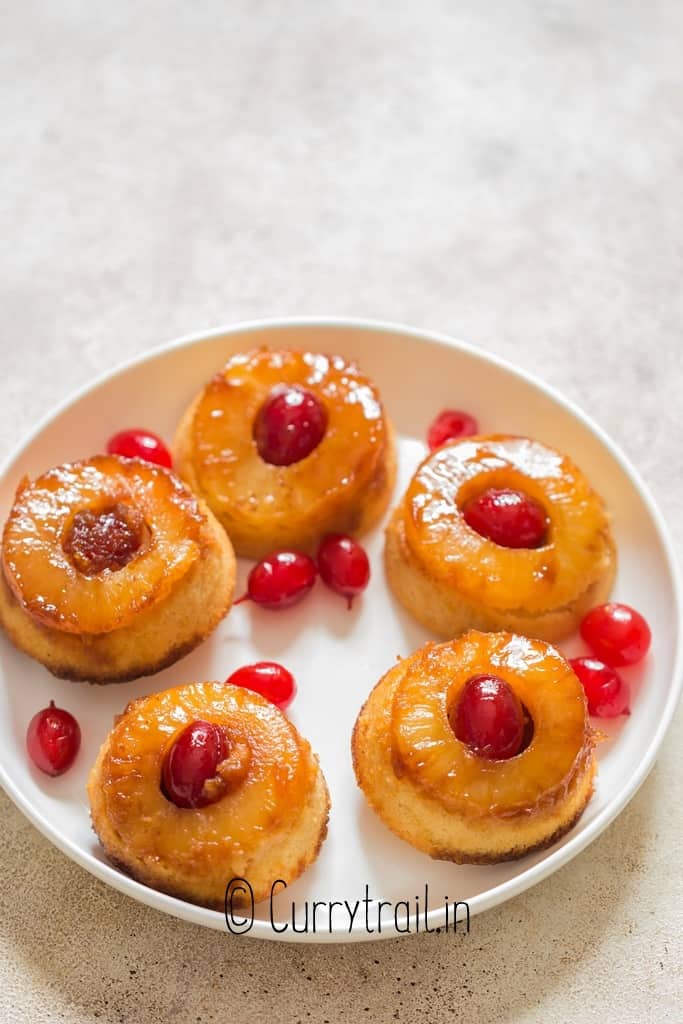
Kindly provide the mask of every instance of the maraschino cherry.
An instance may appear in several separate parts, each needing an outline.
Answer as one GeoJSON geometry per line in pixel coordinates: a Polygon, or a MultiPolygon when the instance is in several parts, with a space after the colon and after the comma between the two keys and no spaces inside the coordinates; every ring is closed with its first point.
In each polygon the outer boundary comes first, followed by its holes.
{"type": "Polygon", "coordinates": [[[145,525],[143,516],[137,508],[120,502],[99,510],[83,509],[76,513],[64,537],[62,545],[65,552],[79,571],[91,577],[105,570],[116,571],[129,563],[143,545],[145,525]]]}
{"type": "Polygon", "coordinates": [[[210,787],[205,784],[217,778],[217,768],[228,756],[228,744],[223,731],[218,725],[202,720],[196,720],[185,727],[172,744],[164,760],[162,771],[162,790],[167,799],[182,808],[199,808],[216,801],[221,795],[221,786],[210,787]]]}
{"type": "Polygon", "coordinates": [[[435,450],[450,441],[477,434],[479,429],[476,419],[466,412],[459,410],[443,410],[434,420],[429,428],[427,438],[428,445],[431,451],[435,450]]]}
{"type": "Polygon", "coordinates": [[[543,544],[547,535],[548,519],[542,506],[529,496],[518,490],[489,488],[477,497],[466,504],[463,510],[463,516],[468,525],[481,535],[499,545],[508,548],[537,548],[543,544]]]}
{"type": "Polygon", "coordinates": [[[594,608],[582,620],[580,630],[583,639],[601,660],[607,664],[616,667],[634,664],[641,660],[648,651],[651,641],[651,631],[644,617],[629,605],[611,602],[594,608]]]}
{"type": "Polygon", "coordinates": [[[448,717],[457,738],[471,748],[474,753],[486,759],[501,760],[515,756],[522,748],[525,731],[525,718],[521,703],[507,682],[494,675],[479,675],[470,679],[463,688],[456,704],[448,717]]]}
{"type": "Polygon", "coordinates": [[[278,466],[287,466],[305,459],[318,445],[324,436],[327,426],[327,412],[325,406],[315,394],[299,386],[283,385],[274,389],[259,410],[254,423],[253,436],[259,453],[265,462],[278,466]]]}
{"type": "Polygon", "coordinates": [[[307,554],[294,551],[278,551],[269,555],[256,564],[249,574],[246,593],[234,603],[238,604],[249,599],[267,609],[278,610],[288,607],[300,601],[313,587],[317,574],[316,564],[307,554]]]}
{"type": "Polygon", "coordinates": [[[570,660],[570,664],[580,681],[585,691],[589,713],[595,717],[611,718],[623,715],[630,715],[630,693],[628,685],[614,669],[595,657],[581,657],[570,660]]]}
{"type": "Polygon", "coordinates": [[[156,434],[147,430],[135,428],[121,431],[110,438],[106,447],[107,453],[130,458],[138,458],[168,468],[172,468],[172,456],[164,441],[156,434]]]}
{"type": "Polygon", "coordinates": [[[370,577],[370,564],[364,548],[351,537],[340,534],[331,534],[324,538],[318,551],[318,568],[323,582],[336,592],[345,597],[350,609],[353,599],[367,587],[370,577]]]}
{"type": "Polygon", "coordinates": [[[81,741],[80,728],[75,718],[66,710],[56,707],[54,701],[50,701],[50,705],[35,714],[29,723],[26,738],[27,749],[33,763],[42,771],[51,776],[61,775],[72,765],[79,750],[81,741]]]}
{"type": "Polygon", "coordinates": [[[231,685],[243,687],[258,693],[282,709],[286,708],[292,701],[296,693],[296,685],[293,675],[283,666],[277,662],[263,661],[241,667],[231,674],[226,682],[231,685]]]}

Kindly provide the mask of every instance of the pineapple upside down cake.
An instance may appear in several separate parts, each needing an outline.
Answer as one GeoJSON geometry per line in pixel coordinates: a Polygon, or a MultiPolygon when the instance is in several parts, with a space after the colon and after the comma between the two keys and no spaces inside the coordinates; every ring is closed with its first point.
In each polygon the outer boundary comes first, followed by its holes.
{"type": "Polygon", "coordinates": [[[20,483],[3,532],[0,583],[0,619],[13,643],[60,677],[103,683],[132,679],[158,671],[195,647],[211,632],[230,608],[235,580],[235,558],[230,541],[206,505],[194,496],[170,470],[138,459],[103,455],[53,468],[32,481],[26,478],[20,483]]]}
{"type": "Polygon", "coordinates": [[[204,498],[229,535],[238,555],[259,558],[280,547],[312,553],[326,534],[361,535],[379,522],[388,504],[395,477],[394,437],[376,386],[355,365],[339,356],[302,351],[258,349],[233,356],[191,403],[178,426],[174,444],[175,463],[179,473],[196,494],[204,498]]]}
{"type": "Polygon", "coordinates": [[[436,859],[482,864],[514,859],[555,842],[578,820],[592,794],[595,769],[594,742],[581,683],[566,660],[551,645],[514,634],[470,632],[456,640],[440,644],[430,643],[397,663],[375,686],[358,717],[351,742],[356,779],[372,808],[395,834],[436,859]]]}
{"type": "Polygon", "coordinates": [[[616,551],[605,506],[580,469],[567,456],[538,441],[519,436],[479,435],[448,443],[432,452],[418,467],[386,530],[385,561],[388,581],[399,601],[422,623],[441,638],[452,638],[469,629],[508,630],[554,642],[571,634],[589,609],[607,599],[616,570],[616,551]]]}

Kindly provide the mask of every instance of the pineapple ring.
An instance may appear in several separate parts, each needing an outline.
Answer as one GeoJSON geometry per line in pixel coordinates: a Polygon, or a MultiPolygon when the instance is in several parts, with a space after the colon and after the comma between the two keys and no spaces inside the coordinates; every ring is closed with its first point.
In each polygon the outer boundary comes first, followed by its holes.
{"type": "Polygon", "coordinates": [[[88,781],[93,825],[108,856],[137,879],[153,887],[201,904],[223,908],[226,886],[232,877],[242,876],[250,882],[257,901],[268,895],[273,881],[282,875],[289,884],[316,856],[325,834],[329,804],[324,778],[309,745],[277,707],[253,691],[223,683],[209,682],[181,686],[132,701],[119,717],[101,749],[88,781]],[[223,728],[228,741],[228,756],[220,771],[229,781],[227,790],[213,803],[195,809],[179,808],[162,794],[161,781],[164,758],[176,738],[188,724],[201,718],[223,728]]]}
{"type": "Polygon", "coordinates": [[[515,859],[553,844],[579,819],[591,797],[596,766],[594,751],[595,735],[589,725],[581,685],[559,654],[549,645],[509,633],[489,634],[471,631],[462,638],[438,645],[431,643],[396,664],[378,681],[358,716],[351,741],[356,780],[373,810],[396,835],[434,858],[462,863],[488,864],[515,859]],[[533,717],[534,733],[528,746],[513,758],[498,761],[483,759],[455,737],[447,717],[465,683],[473,675],[493,673],[505,679],[533,717]]]}
{"type": "Polygon", "coordinates": [[[31,482],[27,478],[20,484],[3,533],[2,561],[5,577],[17,601],[34,620],[53,629],[72,634],[105,634],[130,624],[139,612],[163,600],[194,565],[200,554],[200,532],[204,517],[195,498],[173,473],[149,463],[112,455],[98,455],[86,460],[56,467],[31,482]],[[129,507],[144,521],[142,545],[122,569],[105,569],[90,576],[80,570],[68,552],[72,526],[79,513],[91,512],[97,514],[118,505],[129,507]]]}
{"type": "Polygon", "coordinates": [[[600,498],[570,458],[537,441],[521,437],[494,435],[469,438],[449,444],[429,455],[418,468],[407,489],[403,505],[405,537],[409,549],[430,577],[478,604],[501,611],[539,613],[568,606],[602,576],[613,557],[608,518],[600,498]],[[535,549],[502,547],[469,527],[461,512],[466,503],[490,487],[520,489],[544,507],[550,523],[546,543],[535,549]]]}
{"type": "Polygon", "coordinates": [[[363,533],[381,517],[388,503],[395,470],[391,435],[376,386],[353,365],[340,357],[300,351],[258,349],[232,357],[194,401],[179,424],[174,446],[177,470],[195,492],[204,498],[227,532],[238,554],[256,558],[280,547],[313,551],[326,532],[363,533]],[[253,425],[261,407],[277,385],[297,385],[313,393],[324,404],[328,424],[321,442],[304,458],[284,467],[271,464],[260,457],[253,435],[253,425]]]}
{"type": "Polygon", "coordinates": [[[486,634],[471,631],[456,642],[428,646],[414,655],[394,694],[392,709],[392,743],[396,761],[417,787],[439,802],[446,811],[473,816],[525,813],[561,798],[592,749],[584,693],[578,678],[556,649],[540,641],[506,633],[486,634]],[[454,735],[447,712],[455,706],[466,682],[473,677],[490,672],[506,681],[531,716],[535,728],[530,743],[519,755],[503,760],[491,760],[480,757],[454,735]]]}

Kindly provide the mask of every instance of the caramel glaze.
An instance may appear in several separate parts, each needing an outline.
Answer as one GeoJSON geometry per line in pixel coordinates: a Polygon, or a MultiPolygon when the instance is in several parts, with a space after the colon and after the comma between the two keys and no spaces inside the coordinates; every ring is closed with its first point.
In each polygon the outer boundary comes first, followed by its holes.
{"type": "Polygon", "coordinates": [[[85,634],[105,633],[129,624],[139,611],[165,598],[200,557],[199,533],[204,517],[194,496],[171,471],[140,460],[105,455],[53,468],[32,482],[26,478],[21,482],[3,532],[2,569],[14,597],[36,622],[67,632],[85,634]]]}
{"type": "Polygon", "coordinates": [[[371,483],[379,460],[384,454],[387,441],[383,411],[377,388],[352,364],[338,356],[298,351],[275,351],[260,349],[236,356],[209,383],[194,412],[192,463],[201,490],[215,511],[225,510],[225,515],[257,520],[260,515],[275,518],[291,515],[292,506],[303,511],[322,498],[330,502],[336,493],[345,494],[371,483]],[[327,428],[321,441],[306,458],[286,466],[271,465],[261,458],[253,438],[253,424],[263,403],[274,387],[295,384],[314,394],[322,402],[327,414],[327,428]]]}
{"type": "Polygon", "coordinates": [[[254,692],[222,683],[206,683],[181,686],[131,702],[113,726],[97,776],[89,784],[101,793],[103,814],[132,860],[162,864],[180,871],[225,873],[226,864],[239,873],[271,833],[296,815],[307,799],[318,768],[308,745],[282,713],[272,704],[254,692]],[[219,767],[218,800],[197,809],[179,808],[164,796],[161,785],[162,766],[169,748],[185,726],[200,718],[222,727],[229,744],[228,755],[219,767]]]}
{"type": "Polygon", "coordinates": [[[580,682],[560,653],[548,644],[509,633],[487,634],[471,631],[458,640],[442,644],[429,644],[404,661],[391,704],[391,760],[396,777],[409,777],[413,785],[448,811],[471,817],[513,818],[540,815],[565,800],[573,785],[591,765],[596,737],[588,723],[585,699],[580,682]],[[488,760],[477,755],[455,737],[449,721],[449,714],[468,678],[490,671],[507,681],[529,713],[535,729],[529,745],[517,755],[505,760],[488,760]]]}
{"type": "Polygon", "coordinates": [[[601,575],[611,556],[609,522],[602,501],[570,458],[533,439],[500,435],[471,437],[448,445],[430,454],[419,466],[406,492],[403,507],[406,542],[420,563],[432,578],[455,587],[469,599],[503,611],[521,609],[533,613],[570,605],[601,575]],[[482,536],[467,524],[461,512],[465,505],[490,487],[517,489],[539,503],[545,511],[549,523],[545,543],[536,548],[507,549],[482,536]]]}

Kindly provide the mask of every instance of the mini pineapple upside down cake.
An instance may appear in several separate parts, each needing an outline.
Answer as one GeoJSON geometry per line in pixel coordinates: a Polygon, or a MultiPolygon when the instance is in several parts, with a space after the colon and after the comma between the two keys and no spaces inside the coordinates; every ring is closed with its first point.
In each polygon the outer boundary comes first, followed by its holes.
{"type": "Polygon", "coordinates": [[[444,639],[456,636],[468,629],[507,630],[555,642],[574,632],[588,609],[606,600],[613,583],[616,566],[616,551],[605,506],[580,469],[566,456],[544,444],[528,438],[502,435],[479,435],[449,443],[431,453],[417,469],[386,531],[385,562],[389,584],[400,602],[425,626],[444,639]]]}
{"type": "Polygon", "coordinates": [[[459,639],[441,644],[429,643],[393,667],[377,684],[358,716],[351,743],[356,779],[371,807],[395,834],[436,859],[483,864],[515,859],[554,843],[577,822],[593,792],[595,735],[589,724],[585,697],[579,679],[558,651],[544,642],[512,634],[470,631],[459,639]]]}
{"type": "Polygon", "coordinates": [[[84,461],[62,465],[20,484],[3,532],[0,580],[0,621],[14,644],[60,677],[102,683],[123,681],[156,672],[192,649],[210,633],[230,608],[235,580],[235,558],[230,542],[206,505],[192,494],[170,470],[142,460],[100,454],[84,461]]]}
{"type": "Polygon", "coordinates": [[[277,549],[293,549],[313,554],[326,534],[363,535],[379,521],[387,508],[395,477],[394,437],[376,386],[356,365],[339,356],[304,351],[260,349],[233,356],[191,403],[178,426],[174,444],[175,463],[180,474],[196,494],[204,498],[229,535],[238,555],[257,559],[277,549]]]}
{"type": "MultiPolygon", "coordinates": [[[[114,724],[101,749],[89,777],[88,788],[93,826],[109,859],[139,881],[158,890],[204,906],[223,910],[228,881],[235,877],[248,880],[255,903],[266,898],[277,878],[292,883],[317,857],[326,835],[330,802],[324,775],[309,744],[276,705],[248,688],[218,682],[186,684],[132,701],[114,724]]],[[[245,889],[235,891],[235,902],[248,897],[245,889]]]]}

